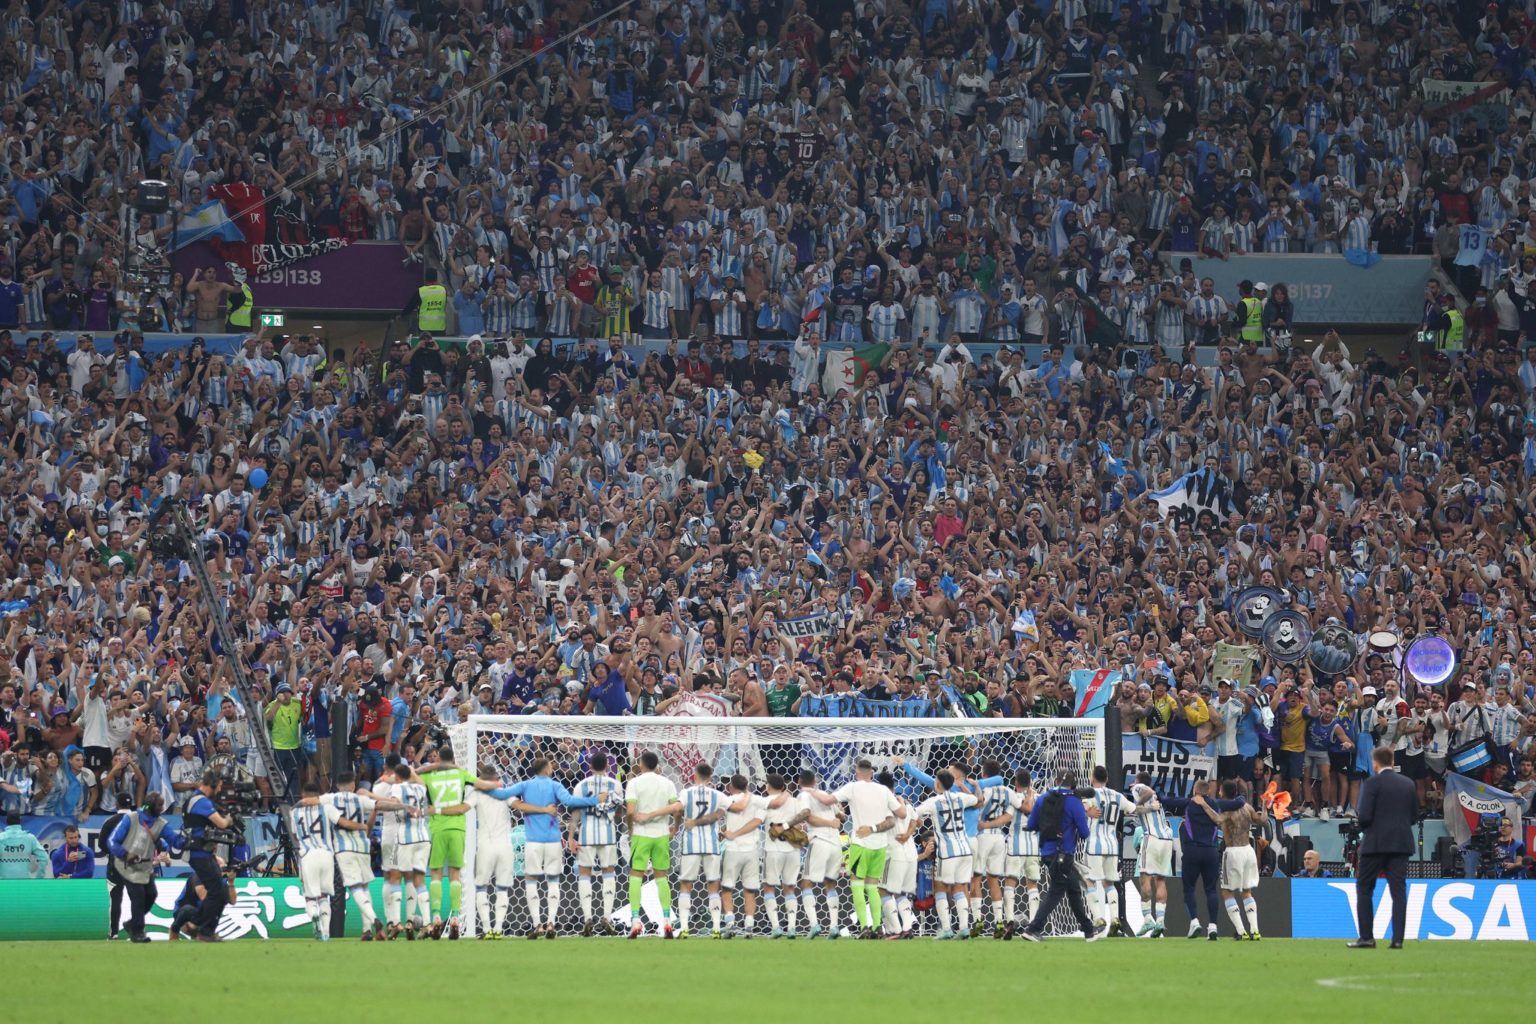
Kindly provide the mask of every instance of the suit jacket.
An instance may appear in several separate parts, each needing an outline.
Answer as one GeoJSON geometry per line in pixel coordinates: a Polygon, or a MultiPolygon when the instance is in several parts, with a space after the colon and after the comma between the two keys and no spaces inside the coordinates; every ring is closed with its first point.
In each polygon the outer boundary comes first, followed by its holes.
{"type": "Polygon", "coordinates": [[[1417,803],[1415,784],[1396,770],[1382,772],[1366,780],[1361,787],[1358,808],[1358,819],[1365,832],[1360,849],[1360,854],[1411,854],[1416,846],[1412,828],[1416,817],[1417,803]]]}

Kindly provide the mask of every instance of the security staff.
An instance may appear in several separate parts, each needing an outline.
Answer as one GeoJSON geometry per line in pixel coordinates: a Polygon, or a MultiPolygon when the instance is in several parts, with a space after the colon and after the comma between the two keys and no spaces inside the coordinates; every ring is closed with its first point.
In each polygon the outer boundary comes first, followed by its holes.
{"type": "Polygon", "coordinates": [[[1444,307],[1444,327],[1439,336],[1440,341],[1438,348],[1445,352],[1461,352],[1465,347],[1465,337],[1466,325],[1464,315],[1456,306],[1453,297],[1446,293],[1441,300],[1444,307]]]}
{"type": "Polygon", "coordinates": [[[108,840],[108,845],[117,874],[122,878],[131,909],[128,927],[130,942],[141,943],[150,941],[144,930],[146,913],[158,895],[154,880],[155,862],[166,863],[172,850],[184,848],[186,841],[180,834],[168,828],[168,823],[161,817],[164,807],[162,795],[151,792],[142,807],[135,812],[124,814],[108,840]]]}
{"type": "Polygon", "coordinates": [[[1058,773],[1056,786],[1036,801],[1025,828],[1039,833],[1041,860],[1049,869],[1050,884],[1032,921],[1017,933],[1025,940],[1039,942],[1046,923],[1064,897],[1089,943],[1103,936],[1095,929],[1086,907],[1081,881],[1074,859],[1077,844],[1088,834],[1089,827],[1084,805],[1075,792],[1076,776],[1070,769],[1058,773]]]}
{"type": "Polygon", "coordinates": [[[219,941],[216,932],[217,924],[228,901],[226,884],[218,862],[218,849],[228,845],[207,836],[209,828],[228,829],[233,823],[231,818],[218,810],[215,799],[223,782],[216,771],[206,772],[195,793],[189,800],[182,820],[189,863],[197,879],[206,889],[207,893],[193,921],[198,925],[198,941],[212,942],[219,941]]]}
{"type": "Polygon", "coordinates": [[[253,322],[254,295],[242,270],[236,276],[236,284],[239,290],[238,296],[231,295],[231,307],[228,317],[228,324],[233,329],[242,329],[248,331],[253,322]]]}
{"type": "Polygon", "coordinates": [[[421,333],[443,334],[447,329],[447,318],[448,296],[447,291],[439,282],[436,269],[428,268],[424,272],[425,282],[401,311],[402,316],[417,311],[418,329],[421,333]]]}
{"type": "MultiPolygon", "coordinates": [[[[1218,939],[1217,919],[1223,908],[1218,891],[1222,849],[1217,822],[1203,808],[1192,800],[1187,806],[1179,831],[1182,860],[1182,876],[1184,904],[1190,920],[1189,938],[1199,938],[1201,929],[1196,900],[1196,888],[1204,888],[1208,922],[1207,935],[1212,942],[1218,939]]],[[[1205,798],[1206,804],[1224,811],[1223,801],[1214,800],[1209,779],[1194,784],[1193,796],[1205,798]]]]}
{"type": "Polygon", "coordinates": [[[1262,343],[1264,339],[1263,320],[1263,297],[1254,295],[1256,291],[1265,287],[1262,283],[1256,285],[1249,281],[1245,280],[1239,283],[1240,302],[1235,312],[1240,323],[1240,340],[1262,343]]]}

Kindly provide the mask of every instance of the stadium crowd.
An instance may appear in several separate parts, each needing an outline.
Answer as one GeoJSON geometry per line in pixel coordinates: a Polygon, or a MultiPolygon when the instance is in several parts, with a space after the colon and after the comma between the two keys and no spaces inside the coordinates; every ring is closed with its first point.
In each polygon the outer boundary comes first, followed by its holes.
{"type": "MultiPolygon", "coordinates": [[[[508,5],[16,3],[0,14],[0,415],[4,598],[0,803],[9,811],[81,816],[162,794],[173,808],[220,752],[250,759],[252,729],[269,728],[283,775],[377,774],[391,752],[413,758],[471,712],[655,714],[682,691],[711,690],[743,715],[792,715],[802,695],[963,702],[976,714],[1061,716],[1075,709],[1072,668],[1123,668],[1122,707],[1134,728],[1204,739],[1227,707],[1280,713],[1274,730],[1221,733],[1224,756],[1306,753],[1302,704],[1442,763],[1447,744],[1487,732],[1509,761],[1498,781],[1533,796],[1536,570],[1529,552],[1536,448],[1536,349],[1526,349],[1536,262],[1531,16],[1517,4],[1186,3],[1176,15],[1138,3],[641,3],[508,5]],[[220,183],[262,188],[274,232],[399,240],[449,291],[462,350],[424,334],[338,356],[316,338],[262,334],[228,355],[190,346],[155,356],[120,321],[123,238],[164,245],[173,219],[135,216],[134,183],[150,175],[171,181],[187,205],[220,183]],[[1283,286],[1224,297],[1158,258],[1162,253],[1337,252],[1428,252],[1444,260],[1466,303],[1432,285],[1424,321],[1448,351],[1401,364],[1339,338],[1270,348],[1295,317],[1283,286]],[[1450,638],[1462,672],[1416,719],[1380,664],[1322,686],[1306,665],[1265,665],[1239,693],[1212,676],[1213,644],[1239,641],[1230,602],[1252,583],[1279,587],[1318,622],[1450,638]],[[162,502],[184,502],[201,531],[260,701],[241,701],[184,564],[150,555],[148,517],[162,502]],[[1509,128],[1427,117],[1416,86],[1425,78],[1509,82],[1509,128]],[[1216,510],[1164,515],[1147,494],[1205,466],[1223,483],[1216,510]],[[1456,224],[1470,218],[1494,232],[1489,259],[1471,274],[1453,264],[1456,224]],[[822,349],[870,345],[870,374],[827,380],[822,349]],[[827,612],[831,631],[802,645],[778,623],[827,612]],[[624,345],[631,332],[667,340],[665,352],[624,345]]],[[[165,296],[165,326],[193,324],[198,284],[165,296]]]]}

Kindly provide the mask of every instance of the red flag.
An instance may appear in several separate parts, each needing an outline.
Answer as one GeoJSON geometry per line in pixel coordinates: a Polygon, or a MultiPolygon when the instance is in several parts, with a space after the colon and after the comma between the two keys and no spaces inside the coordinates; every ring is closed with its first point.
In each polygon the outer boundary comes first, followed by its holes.
{"type": "Polygon", "coordinates": [[[222,258],[239,264],[248,272],[254,272],[260,263],[259,249],[267,240],[268,221],[265,206],[265,194],[263,189],[246,183],[215,184],[208,188],[208,195],[222,202],[230,219],[238,226],[244,236],[244,241],[231,243],[214,241],[210,243],[222,258]]]}

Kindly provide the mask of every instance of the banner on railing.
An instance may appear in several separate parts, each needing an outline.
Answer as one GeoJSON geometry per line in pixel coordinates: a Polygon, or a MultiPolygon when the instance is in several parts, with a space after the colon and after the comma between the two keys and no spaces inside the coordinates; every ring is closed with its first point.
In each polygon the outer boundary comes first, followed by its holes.
{"type": "Polygon", "coordinates": [[[1124,772],[1122,790],[1129,791],[1139,772],[1146,772],[1151,778],[1150,785],[1162,800],[1188,800],[1196,782],[1216,778],[1216,759],[1213,743],[1204,745],[1161,737],[1127,733],[1122,737],[1122,757],[1124,772]]]}

